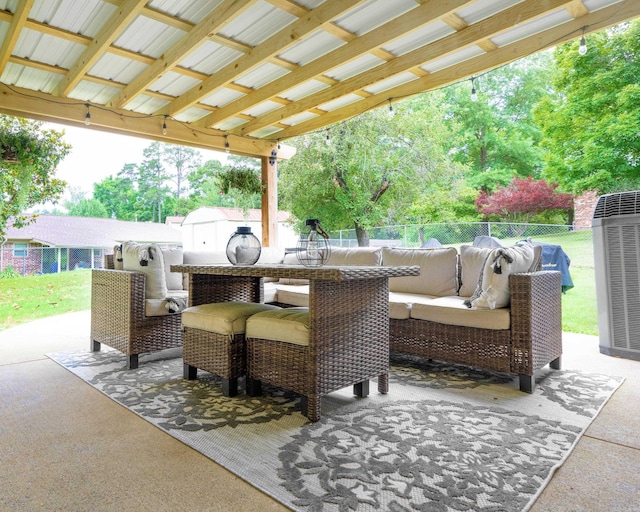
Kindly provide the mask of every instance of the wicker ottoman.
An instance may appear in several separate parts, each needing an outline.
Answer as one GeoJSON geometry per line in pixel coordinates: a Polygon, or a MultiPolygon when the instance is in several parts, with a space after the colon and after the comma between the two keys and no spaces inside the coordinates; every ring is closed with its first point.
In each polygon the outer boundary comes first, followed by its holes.
{"type": "Polygon", "coordinates": [[[238,377],[245,375],[246,361],[245,330],[246,321],[251,315],[269,310],[280,309],[276,306],[245,302],[223,302],[189,307],[182,312],[184,379],[194,380],[197,376],[197,369],[205,370],[222,378],[222,391],[225,396],[236,396],[238,387],[238,377]]]}
{"type": "Polygon", "coordinates": [[[369,391],[369,381],[351,377],[353,369],[348,361],[339,360],[332,355],[331,347],[321,347],[312,341],[308,308],[296,307],[258,313],[250,317],[246,324],[247,362],[247,372],[246,391],[249,396],[260,396],[263,382],[302,395],[301,407],[303,413],[311,422],[320,420],[321,397],[337,389],[353,384],[355,396],[366,397],[369,391]]]}

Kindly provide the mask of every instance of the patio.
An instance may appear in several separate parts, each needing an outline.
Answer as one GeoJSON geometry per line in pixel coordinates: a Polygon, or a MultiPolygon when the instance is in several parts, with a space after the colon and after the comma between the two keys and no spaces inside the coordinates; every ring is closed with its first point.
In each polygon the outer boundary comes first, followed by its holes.
{"type": "MultiPolygon", "coordinates": [[[[3,466],[0,474],[3,484],[0,506],[3,510],[175,510],[187,507],[197,510],[222,510],[273,511],[286,508],[200,454],[159,430],[83,382],[46,357],[45,353],[89,347],[89,315],[88,310],[36,321],[0,333],[0,378],[3,400],[3,466]]],[[[640,400],[640,362],[603,356],[598,352],[598,338],[565,333],[563,367],[626,377],[626,381],[606,405],[533,507],[531,511],[635,511],[640,500],[640,414],[634,405],[640,400]]]]}

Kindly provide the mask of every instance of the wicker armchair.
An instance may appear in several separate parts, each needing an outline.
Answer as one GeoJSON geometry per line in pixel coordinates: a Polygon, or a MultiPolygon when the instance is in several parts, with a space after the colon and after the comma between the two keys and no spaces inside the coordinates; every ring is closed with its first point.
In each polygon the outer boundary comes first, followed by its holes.
{"type": "Polygon", "coordinates": [[[132,369],[138,368],[138,354],[182,346],[181,313],[158,316],[145,316],[145,274],[133,271],[113,270],[113,256],[107,256],[105,260],[105,269],[92,269],[91,318],[91,351],[99,351],[102,343],[124,353],[127,357],[127,368],[132,369]]]}

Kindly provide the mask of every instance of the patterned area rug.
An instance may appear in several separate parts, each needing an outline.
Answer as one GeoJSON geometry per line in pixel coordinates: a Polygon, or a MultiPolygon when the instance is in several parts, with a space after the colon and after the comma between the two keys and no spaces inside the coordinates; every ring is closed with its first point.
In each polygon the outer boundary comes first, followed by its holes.
{"type": "Polygon", "coordinates": [[[503,375],[405,357],[393,359],[389,395],[380,395],[374,382],[368,398],[356,398],[348,388],[323,399],[322,419],[310,424],[298,409],[298,396],[263,386],[263,398],[251,398],[242,393],[232,399],[222,396],[217,378],[199,370],[197,381],[183,381],[181,353],[172,351],[142,357],[138,370],[123,370],[124,356],[106,348],[101,352],[78,351],[48,356],[116,401],[223,466],[292,509],[303,511],[526,511],[623,379],[569,370],[541,370],[534,395],[527,395],[517,390],[517,380],[503,375]]]}

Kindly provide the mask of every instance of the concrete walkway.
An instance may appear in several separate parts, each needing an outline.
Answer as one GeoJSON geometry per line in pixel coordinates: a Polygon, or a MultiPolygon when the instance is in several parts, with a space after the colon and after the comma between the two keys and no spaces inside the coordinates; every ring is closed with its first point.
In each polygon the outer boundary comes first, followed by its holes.
{"type": "MultiPolygon", "coordinates": [[[[174,510],[268,512],[289,510],[200,454],[156,428],[91,387],[46,357],[46,353],[89,347],[90,312],[78,312],[36,321],[0,332],[0,491],[0,510],[5,511],[146,511],[170,511],[174,510]]],[[[532,508],[533,512],[640,511],[640,362],[604,356],[599,353],[597,337],[564,333],[563,367],[626,377],[626,381],[607,404],[532,508]]]]}

